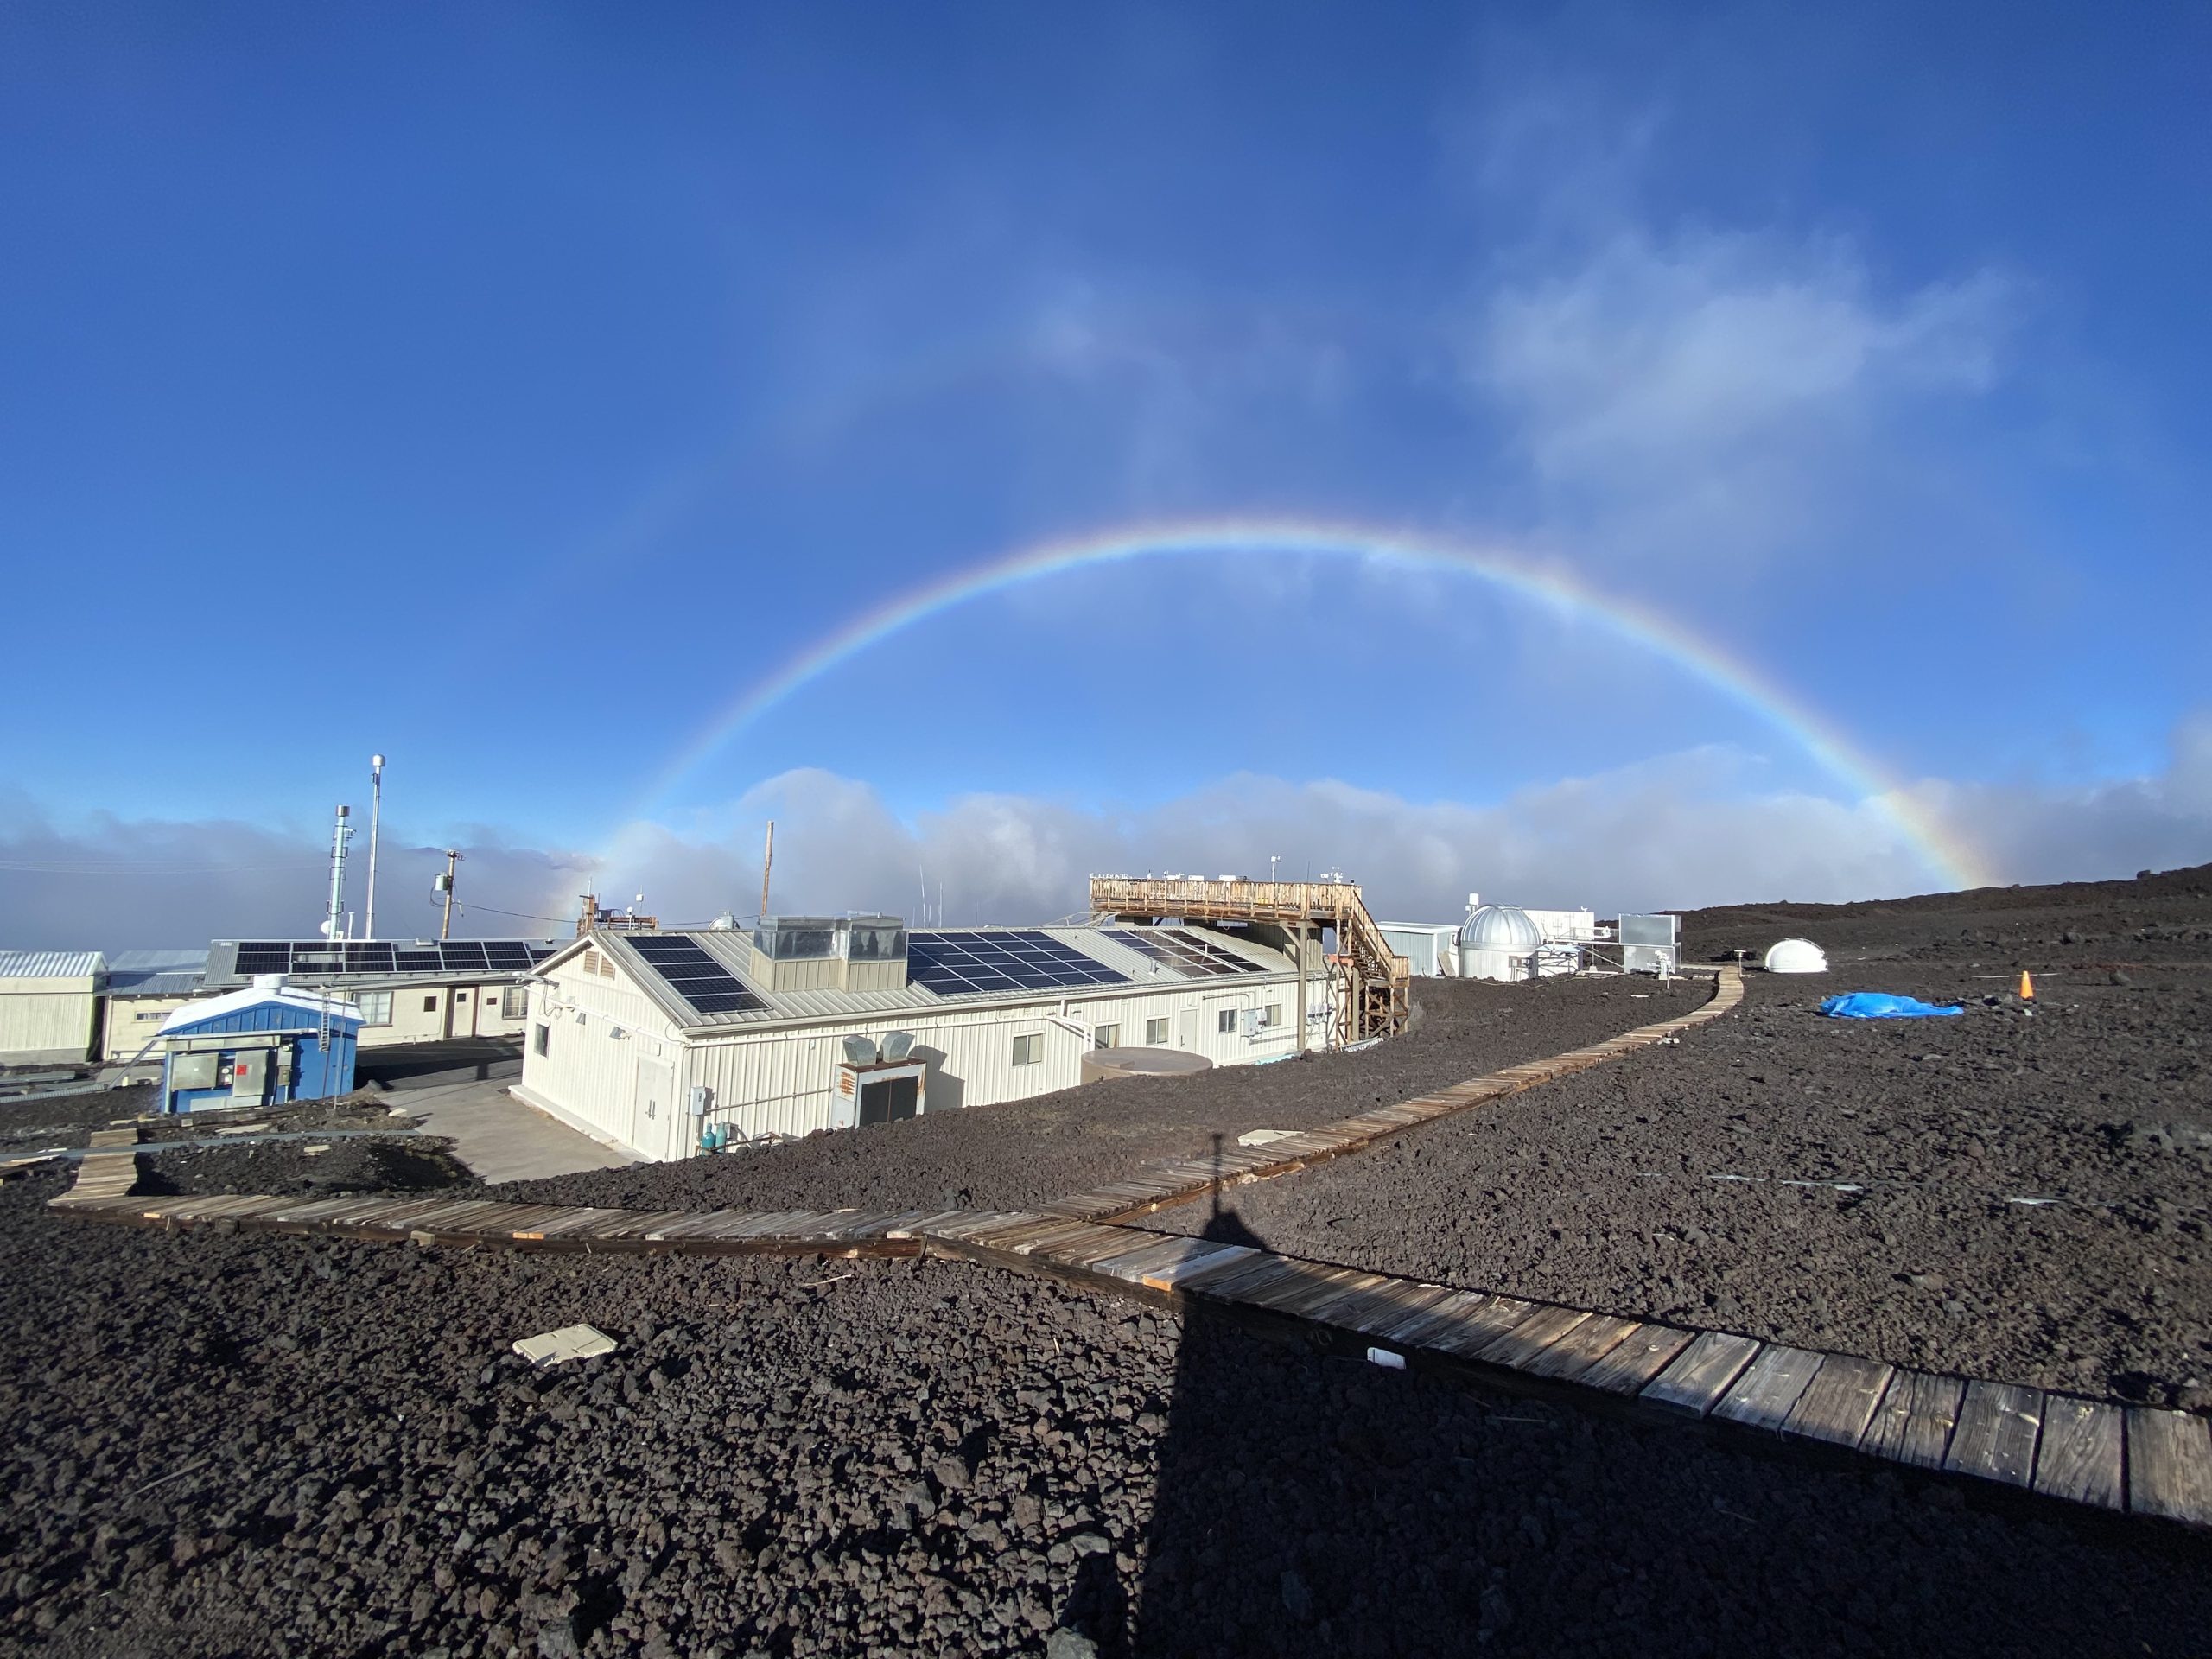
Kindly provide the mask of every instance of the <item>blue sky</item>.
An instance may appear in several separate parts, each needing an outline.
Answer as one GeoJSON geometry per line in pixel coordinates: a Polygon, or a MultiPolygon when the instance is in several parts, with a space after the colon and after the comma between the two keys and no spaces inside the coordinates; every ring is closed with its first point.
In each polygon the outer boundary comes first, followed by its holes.
{"type": "Polygon", "coordinates": [[[2102,874],[2212,856],[2212,572],[2205,557],[2212,161],[2199,95],[2212,28],[2202,9],[1802,7],[879,7],[13,9],[0,24],[0,512],[16,702],[0,734],[0,932],[8,943],[143,944],[312,921],[319,823],[384,749],[395,846],[468,845],[484,910],[555,914],[582,885],[645,890],[673,913],[750,907],[760,821],[776,815],[794,904],[899,905],[928,866],[1005,920],[1074,909],[1086,869],[1344,864],[1395,909],[1451,914],[1469,887],[1598,905],[1916,891],[1943,878],[1896,825],[1904,807],[2007,880],[2102,874]],[[936,614],[796,692],[661,797],[652,780],[752,684],[888,596],[1035,543],[1151,521],[1220,515],[1353,521],[1501,550],[1667,616],[1817,710],[1879,763],[1897,797],[1880,800],[1675,664],[1481,583],[1265,552],[1083,570],[936,614]]]}

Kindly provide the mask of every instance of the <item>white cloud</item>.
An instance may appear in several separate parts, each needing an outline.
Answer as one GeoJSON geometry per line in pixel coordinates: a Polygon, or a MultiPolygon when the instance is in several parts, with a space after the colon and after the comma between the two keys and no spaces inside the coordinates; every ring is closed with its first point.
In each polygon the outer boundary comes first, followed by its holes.
{"type": "Polygon", "coordinates": [[[1503,280],[1483,299],[1464,351],[1467,377],[1508,422],[1511,446],[1529,468],[1548,528],[1599,557],[1637,554],[1740,558],[1787,550],[1874,492],[1888,493],[1908,462],[1916,413],[1937,399],[1980,395],[1996,381],[2012,301],[2009,283],[1993,270],[1885,296],[1847,242],[1690,230],[1667,238],[1629,228],[1547,271],[1503,280]]]}
{"type": "MultiPolygon", "coordinates": [[[[1469,890],[1523,903],[1635,909],[1763,899],[1841,900],[1921,892],[1931,885],[1926,867],[1883,806],[1762,789],[1758,765],[1733,750],[1710,747],[1523,790],[1493,805],[1416,801],[1342,782],[1241,774],[1142,811],[1096,809],[1014,795],[969,795],[906,819],[865,782],[817,770],[796,770],[764,783],[725,810],[677,824],[632,823],[601,853],[532,851],[483,831],[467,838],[461,931],[476,936],[560,934],[587,887],[617,906],[640,892],[649,912],[691,922],[758,908],[762,828],[778,822],[773,908],[792,912],[874,909],[918,916],[922,879],[950,923],[1041,921],[1080,911],[1091,873],[1266,874],[1275,854],[1287,877],[1338,866],[1364,884],[1373,908],[1407,919],[1452,919],[1469,890]]],[[[60,828],[19,798],[0,804],[0,946],[186,946],[219,937],[309,935],[321,915],[327,874],[320,839],[237,823],[99,820],[60,828]]],[[[2027,882],[2110,877],[2212,860],[2212,707],[2178,726],[2167,766],[2153,775],[2079,790],[1925,781],[1910,791],[1911,802],[1980,847],[2005,880],[2027,882]]],[[[442,854],[390,837],[380,872],[380,931],[390,937],[435,931],[429,885],[442,854]]],[[[365,872],[357,859],[348,892],[358,910],[365,872]]]]}

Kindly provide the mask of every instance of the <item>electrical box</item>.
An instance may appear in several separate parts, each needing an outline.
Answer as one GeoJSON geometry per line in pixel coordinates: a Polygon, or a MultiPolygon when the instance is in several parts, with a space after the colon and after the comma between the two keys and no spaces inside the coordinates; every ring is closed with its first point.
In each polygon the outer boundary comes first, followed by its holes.
{"type": "Polygon", "coordinates": [[[243,1052],[236,1056],[232,1068],[232,1096],[236,1100],[257,1103],[266,1098],[271,1056],[267,1050],[243,1052]]]}
{"type": "Polygon", "coordinates": [[[220,1058],[218,1053],[208,1052],[176,1054],[172,1058],[170,1067],[170,1087],[177,1090],[213,1089],[217,1086],[220,1058]]]}
{"type": "Polygon", "coordinates": [[[690,1107],[691,1114],[696,1117],[704,1117],[711,1109],[713,1097],[711,1088],[703,1084],[696,1084],[691,1087],[690,1096],[690,1107]]]}

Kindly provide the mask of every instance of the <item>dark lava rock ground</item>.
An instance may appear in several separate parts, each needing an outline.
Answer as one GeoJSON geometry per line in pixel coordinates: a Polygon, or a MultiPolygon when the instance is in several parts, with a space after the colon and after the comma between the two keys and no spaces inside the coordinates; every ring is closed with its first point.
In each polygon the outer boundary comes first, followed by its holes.
{"type": "Polygon", "coordinates": [[[93,1089],[41,1098],[0,1101],[0,1153],[16,1156],[48,1147],[82,1147],[89,1144],[90,1133],[135,1119],[139,1114],[152,1110],[159,1090],[149,1085],[133,1085],[119,1089],[93,1089]]]}
{"type": "Polygon", "coordinates": [[[2169,1529],[1981,1507],[1954,1484],[1744,1455],[1679,1428],[1626,1425],[1262,1343],[1234,1331],[963,1264],[501,1255],[123,1229],[47,1212],[59,1180],[37,1175],[0,1188],[0,1324],[18,1361],[0,1382],[0,1648],[54,1656],[537,1656],[922,1653],[1360,1654],[2053,1653],[2153,1656],[2200,1651],[2212,1618],[2212,1547],[2169,1529]],[[514,1338],[582,1319],[617,1338],[615,1354],[538,1375],[508,1353],[514,1338]]]}
{"type": "Polygon", "coordinates": [[[250,1193],[281,1196],[365,1192],[423,1192],[473,1186],[476,1177],[452,1154],[450,1143],[438,1137],[347,1135],[321,1141],[298,1139],[235,1144],[200,1140],[140,1152],[138,1192],[150,1195],[250,1193]]]}
{"type": "Polygon", "coordinates": [[[1415,982],[1420,1016],[1408,1033],[1370,1051],[1162,1078],[1128,1078],[1009,1103],[923,1116],[856,1133],[827,1133],[778,1147],[510,1185],[494,1195],[522,1200],[639,1208],[1021,1208],[1124,1178],[1149,1160],[1207,1154],[1217,1134],[1229,1147],[1247,1129],[1312,1128],[1515,1064],[1587,1045],[1697,1006],[1709,993],[1702,982],[1662,992],[1654,981],[1561,980],[1518,986],[1439,980],[1415,982]]]}
{"type": "MultiPolygon", "coordinates": [[[[2212,1404],[2212,979],[2178,957],[2122,971],[2046,965],[2056,956],[2136,947],[2152,907],[2102,884],[2078,891],[2088,902],[1999,907],[1915,900],[1883,912],[1888,943],[1846,944],[1859,958],[1821,976],[1747,976],[1745,1007],[1661,1047],[1435,1125],[1375,1154],[1233,1194],[1240,1219],[1271,1247],[1294,1254],[1612,1312],[1666,1317],[1936,1370],[2201,1407],[2212,1404]],[[1830,1021],[1814,1012],[1823,995],[1874,988],[1967,1003],[1958,1019],[1878,1022],[1830,1021]],[[2042,970],[2032,1016],[2012,995],[2020,965],[2042,970]]],[[[2169,952],[2192,944],[2212,901],[2193,897],[2158,927],[2169,952]]],[[[1827,944],[1865,921],[1853,913],[1833,930],[1799,906],[1787,924],[1827,944]]],[[[1151,1224],[1191,1231],[1205,1218],[1169,1211],[1151,1224]]],[[[1728,935],[1693,916],[1685,931],[1695,942],[1728,935]]],[[[1765,925],[1744,930],[1753,948],[1779,935],[1765,925]]]]}

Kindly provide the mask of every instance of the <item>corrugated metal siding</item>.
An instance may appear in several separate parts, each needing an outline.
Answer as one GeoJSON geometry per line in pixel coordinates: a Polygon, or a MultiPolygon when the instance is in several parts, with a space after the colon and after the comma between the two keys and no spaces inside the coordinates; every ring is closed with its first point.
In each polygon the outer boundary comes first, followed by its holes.
{"type": "Polygon", "coordinates": [[[533,987],[524,1034],[522,1086],[626,1144],[633,1146],[635,1070],[639,1056],[665,1063],[676,1075],[676,1099],[682,1102],[682,1056],[673,1025],[624,976],[611,980],[582,972],[582,956],[572,957],[533,987]],[[536,1032],[542,1025],[547,1031],[547,1053],[538,1054],[536,1032]]]}
{"type": "Polygon", "coordinates": [[[89,978],[98,976],[105,966],[103,956],[99,951],[0,951],[0,980],[20,979],[29,980],[89,978]]]}
{"type": "Polygon", "coordinates": [[[88,1058],[94,1036],[95,999],[89,989],[48,988],[8,991],[0,996],[0,1054],[9,1064],[78,1061],[88,1058]]]}

